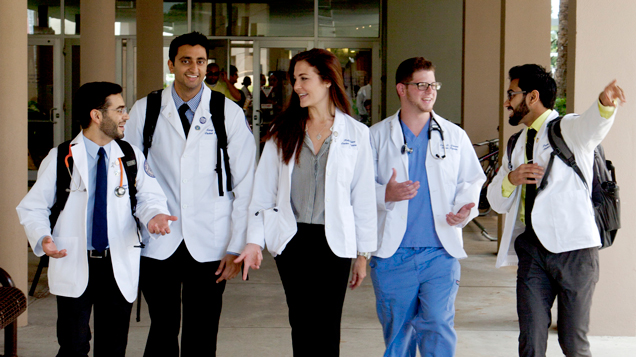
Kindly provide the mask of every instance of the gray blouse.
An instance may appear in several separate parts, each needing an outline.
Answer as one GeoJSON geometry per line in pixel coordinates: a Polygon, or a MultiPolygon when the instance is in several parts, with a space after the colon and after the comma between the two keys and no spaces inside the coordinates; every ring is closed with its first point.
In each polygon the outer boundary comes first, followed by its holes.
{"type": "Polygon", "coordinates": [[[298,223],[318,224],[325,224],[324,214],[325,210],[325,176],[328,154],[332,136],[330,135],[326,138],[318,153],[314,154],[313,144],[308,134],[306,132],[300,154],[299,163],[295,163],[292,173],[291,184],[291,202],[293,212],[298,223]]]}

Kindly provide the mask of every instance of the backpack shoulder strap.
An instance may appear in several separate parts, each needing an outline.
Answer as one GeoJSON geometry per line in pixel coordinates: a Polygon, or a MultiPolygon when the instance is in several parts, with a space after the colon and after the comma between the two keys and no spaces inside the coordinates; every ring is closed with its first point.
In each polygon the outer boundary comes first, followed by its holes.
{"type": "Polygon", "coordinates": [[[127,177],[128,189],[131,206],[131,213],[135,217],[137,201],[136,194],[137,193],[136,186],[136,180],[138,169],[137,161],[135,153],[133,147],[127,142],[120,139],[116,139],[116,141],[119,146],[124,154],[124,156],[122,159],[122,163],[127,177]]]}
{"type": "Polygon", "coordinates": [[[143,154],[147,159],[149,150],[152,145],[153,137],[156,126],[158,119],[161,107],[161,103],[162,89],[160,90],[154,91],[147,95],[147,101],[146,114],[143,133],[143,154]]]}
{"type": "Polygon", "coordinates": [[[228,192],[232,190],[231,175],[229,160],[229,156],[227,150],[227,135],[225,125],[225,115],[224,111],[225,107],[225,95],[212,90],[210,100],[210,112],[212,117],[212,121],[217,137],[217,162],[215,171],[216,171],[218,179],[218,184],[219,196],[224,196],[223,187],[222,168],[221,163],[223,160],[226,174],[226,188],[228,192]],[[223,152],[223,156],[221,156],[221,149],[223,152]]]}
{"type": "MultiPolygon", "coordinates": [[[[571,167],[580,178],[586,186],[588,186],[584,176],[577,164],[575,156],[569,148],[563,138],[560,125],[561,123],[562,117],[558,117],[558,118],[548,123],[547,127],[548,133],[547,131],[549,142],[555,153],[567,166],[571,167]]],[[[548,172],[547,171],[545,175],[546,177],[548,172]]]]}
{"type": "Polygon", "coordinates": [[[69,153],[71,142],[71,140],[64,142],[57,147],[57,156],[56,167],[57,165],[56,191],[55,204],[51,207],[49,219],[51,225],[51,229],[53,229],[62,210],[63,210],[68,199],[71,180],[71,176],[73,172],[73,158],[71,156],[66,159],[69,153]],[[68,172],[66,164],[68,161],[68,172]]]}
{"type": "Polygon", "coordinates": [[[509,139],[507,143],[507,149],[506,151],[508,159],[508,165],[509,171],[513,171],[512,170],[511,156],[515,146],[520,136],[523,131],[523,129],[518,132],[512,135],[509,139]]]}

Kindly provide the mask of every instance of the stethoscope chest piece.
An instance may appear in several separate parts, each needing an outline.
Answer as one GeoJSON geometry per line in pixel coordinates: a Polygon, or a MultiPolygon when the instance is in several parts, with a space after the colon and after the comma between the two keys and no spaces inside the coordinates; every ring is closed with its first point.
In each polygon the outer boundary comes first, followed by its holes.
{"type": "Polygon", "coordinates": [[[118,197],[122,197],[124,196],[126,192],[126,188],[120,186],[115,188],[115,195],[118,197]]]}

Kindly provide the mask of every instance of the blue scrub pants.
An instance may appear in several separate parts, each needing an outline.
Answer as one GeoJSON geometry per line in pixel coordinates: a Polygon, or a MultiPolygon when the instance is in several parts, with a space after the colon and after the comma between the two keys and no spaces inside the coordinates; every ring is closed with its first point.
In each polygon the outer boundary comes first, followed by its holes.
{"type": "Polygon", "coordinates": [[[383,258],[373,257],[370,262],[372,280],[376,297],[377,314],[382,325],[386,348],[385,357],[416,357],[416,346],[418,346],[422,357],[431,356],[439,357],[455,355],[457,337],[454,327],[455,310],[454,305],[459,286],[461,271],[459,261],[447,253],[444,248],[399,248],[391,258],[383,258]]]}

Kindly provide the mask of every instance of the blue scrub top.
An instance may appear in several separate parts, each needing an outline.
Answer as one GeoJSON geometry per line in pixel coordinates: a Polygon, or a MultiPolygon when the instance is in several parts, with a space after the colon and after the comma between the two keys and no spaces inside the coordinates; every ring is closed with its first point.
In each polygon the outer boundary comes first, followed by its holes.
{"type": "Polygon", "coordinates": [[[407,126],[400,120],[402,130],[409,148],[414,150],[409,155],[409,179],[414,182],[419,181],[420,187],[416,196],[409,201],[407,223],[407,228],[401,243],[400,247],[443,247],[436,232],[435,228],[428,182],[426,168],[426,163],[428,144],[428,132],[430,124],[430,119],[418,136],[415,136],[407,126]]]}

